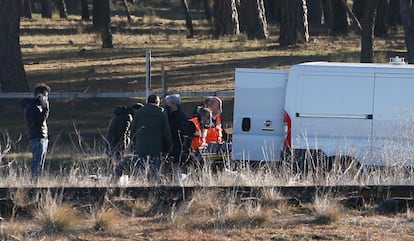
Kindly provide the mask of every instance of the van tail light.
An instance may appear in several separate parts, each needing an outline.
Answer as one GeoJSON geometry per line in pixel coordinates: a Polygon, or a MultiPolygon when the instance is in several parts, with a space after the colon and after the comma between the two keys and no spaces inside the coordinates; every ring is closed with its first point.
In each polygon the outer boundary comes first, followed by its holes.
{"type": "Polygon", "coordinates": [[[284,147],[287,148],[291,149],[291,119],[288,113],[285,110],[284,115],[284,134],[285,132],[284,147]]]}

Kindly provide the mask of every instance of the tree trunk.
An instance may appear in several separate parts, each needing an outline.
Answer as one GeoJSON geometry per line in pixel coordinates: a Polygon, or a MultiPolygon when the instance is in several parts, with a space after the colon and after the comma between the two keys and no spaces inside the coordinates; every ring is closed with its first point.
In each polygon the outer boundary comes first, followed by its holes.
{"type": "Polygon", "coordinates": [[[410,5],[410,0],[399,0],[400,7],[400,11],[401,19],[405,34],[405,40],[407,51],[407,60],[409,64],[414,64],[414,13],[413,9],[410,5]]]}
{"type": "Polygon", "coordinates": [[[189,10],[189,8],[186,0],[181,0],[182,5],[185,16],[186,25],[188,32],[187,38],[193,38],[194,34],[194,32],[192,20],[189,10]]]}
{"type": "Polygon", "coordinates": [[[102,48],[113,48],[112,35],[110,31],[110,20],[111,22],[110,13],[110,4],[109,0],[93,0],[93,25],[97,31],[99,31],[101,35],[102,43],[102,48]]]}
{"type": "Polygon", "coordinates": [[[43,18],[47,18],[51,19],[52,17],[52,7],[51,0],[41,0],[41,17],[43,18]]]}
{"type": "Polygon", "coordinates": [[[366,0],[353,0],[352,9],[352,10],[356,17],[360,20],[362,20],[363,16],[363,12],[365,8],[364,5],[365,7],[366,0]]]}
{"type": "Polygon", "coordinates": [[[206,19],[211,26],[212,24],[212,15],[210,5],[210,1],[208,0],[203,0],[204,9],[205,13],[206,19]]]}
{"type": "Polygon", "coordinates": [[[26,18],[28,19],[32,19],[32,15],[31,0],[22,0],[22,5],[21,16],[26,18]]]}
{"type": "Polygon", "coordinates": [[[82,21],[90,21],[90,15],[89,11],[88,2],[87,0],[81,0],[81,17],[82,21]]]}
{"type": "Polygon", "coordinates": [[[321,0],[307,0],[308,13],[308,17],[309,25],[312,26],[317,26],[321,25],[322,21],[322,4],[321,0]]]}
{"type": "Polygon", "coordinates": [[[280,32],[279,44],[282,46],[287,46],[305,42],[309,41],[309,35],[307,19],[307,15],[306,0],[282,0],[282,2],[280,32]]]}
{"type": "Polygon", "coordinates": [[[375,22],[375,26],[374,31],[375,36],[382,37],[387,37],[388,35],[388,25],[386,21],[387,21],[386,14],[388,7],[388,0],[379,0],[377,6],[375,22]]]}
{"type": "Polygon", "coordinates": [[[324,25],[330,27],[328,28],[332,28],[333,24],[333,14],[332,1],[330,0],[322,0],[322,4],[323,18],[324,21],[323,22],[324,25]]]}
{"type": "Polygon", "coordinates": [[[347,15],[347,9],[343,6],[344,5],[340,2],[344,0],[331,0],[332,2],[333,18],[332,32],[336,34],[346,34],[348,33],[348,29],[349,23],[347,15]]]}
{"type": "Polygon", "coordinates": [[[0,0],[0,81],[2,92],[16,92],[29,91],[29,86],[27,81],[22,58],[19,36],[20,17],[21,7],[21,1],[9,0],[0,0]]]}
{"type": "Polygon", "coordinates": [[[67,17],[67,11],[66,4],[65,0],[55,0],[56,4],[57,7],[59,11],[59,15],[61,19],[66,19],[67,17]]]}
{"type": "Polygon", "coordinates": [[[122,2],[126,12],[128,21],[130,23],[132,23],[132,19],[130,10],[128,6],[128,4],[126,0],[122,0],[122,2]]]}
{"type": "Polygon", "coordinates": [[[246,32],[249,39],[267,39],[269,36],[267,29],[266,11],[265,9],[263,0],[240,0],[239,16],[240,24],[240,30],[242,29],[246,32]]]}
{"type": "Polygon", "coordinates": [[[215,29],[214,38],[218,38],[225,35],[239,35],[240,33],[238,15],[236,4],[236,0],[214,0],[214,10],[215,18],[214,16],[215,25],[215,29]]]}
{"type": "Polygon", "coordinates": [[[363,19],[362,20],[361,46],[361,50],[360,61],[362,63],[372,63],[374,59],[374,53],[373,48],[375,19],[377,4],[377,0],[370,0],[366,2],[365,2],[363,19]]]}
{"type": "Polygon", "coordinates": [[[240,0],[239,8],[238,9],[240,25],[240,31],[245,31],[249,39],[267,39],[268,37],[267,23],[266,18],[264,4],[263,0],[240,0]]]}
{"type": "Polygon", "coordinates": [[[267,20],[269,22],[280,23],[281,9],[281,0],[264,0],[265,11],[267,20]]]}
{"type": "Polygon", "coordinates": [[[397,27],[400,23],[401,25],[400,7],[400,5],[399,0],[389,0],[387,15],[387,23],[388,23],[390,27],[397,27]]]}

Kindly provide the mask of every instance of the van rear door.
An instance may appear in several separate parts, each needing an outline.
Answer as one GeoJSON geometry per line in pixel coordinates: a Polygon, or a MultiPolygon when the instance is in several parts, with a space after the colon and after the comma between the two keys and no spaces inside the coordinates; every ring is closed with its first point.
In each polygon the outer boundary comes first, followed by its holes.
{"type": "Polygon", "coordinates": [[[284,70],[252,69],[237,68],[235,71],[235,90],[232,145],[232,159],[237,160],[260,161],[280,161],[280,152],[283,146],[284,136],[284,110],[286,86],[288,71],[284,70]]]}

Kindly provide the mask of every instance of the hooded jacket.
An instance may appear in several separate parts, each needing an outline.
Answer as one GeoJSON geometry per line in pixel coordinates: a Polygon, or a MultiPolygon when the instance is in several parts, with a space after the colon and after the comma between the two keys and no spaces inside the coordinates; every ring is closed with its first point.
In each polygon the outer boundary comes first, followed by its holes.
{"type": "Polygon", "coordinates": [[[168,152],[170,149],[172,144],[172,140],[167,114],[165,113],[163,108],[152,104],[146,104],[144,107],[135,112],[131,134],[133,135],[134,139],[134,150],[136,154],[141,155],[160,155],[161,152],[168,152]]]}
{"type": "Polygon", "coordinates": [[[24,108],[24,113],[27,129],[27,134],[29,139],[44,138],[48,138],[48,132],[47,121],[49,114],[49,108],[41,108],[40,102],[36,97],[31,99],[25,99],[22,104],[24,108]]]}
{"type": "Polygon", "coordinates": [[[124,150],[129,146],[130,142],[130,130],[133,118],[133,111],[129,108],[125,106],[115,106],[113,116],[111,119],[108,128],[106,136],[108,142],[111,148],[115,148],[119,149],[124,150]]]}

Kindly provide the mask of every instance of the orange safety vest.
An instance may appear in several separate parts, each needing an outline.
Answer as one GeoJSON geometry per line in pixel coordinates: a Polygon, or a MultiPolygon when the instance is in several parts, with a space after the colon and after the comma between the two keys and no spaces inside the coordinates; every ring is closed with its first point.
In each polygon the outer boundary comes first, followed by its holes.
{"type": "MultiPolygon", "coordinates": [[[[219,127],[215,126],[208,129],[206,139],[206,143],[216,142],[220,142],[221,140],[222,135],[221,130],[222,132],[221,125],[219,127]]],[[[220,123],[221,124],[221,117],[219,113],[216,117],[216,123],[220,123]]]]}
{"type": "Polygon", "coordinates": [[[192,142],[191,146],[194,151],[198,151],[198,148],[203,144],[203,140],[201,126],[199,121],[197,117],[193,117],[195,118],[191,118],[190,121],[193,122],[196,128],[196,131],[193,138],[192,137],[192,142]]]}

